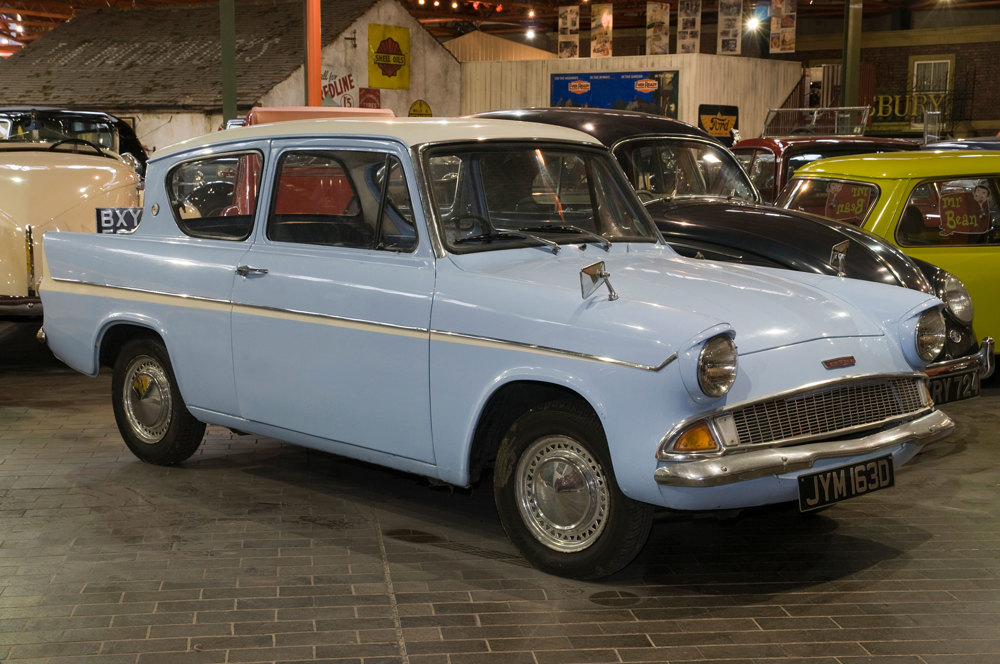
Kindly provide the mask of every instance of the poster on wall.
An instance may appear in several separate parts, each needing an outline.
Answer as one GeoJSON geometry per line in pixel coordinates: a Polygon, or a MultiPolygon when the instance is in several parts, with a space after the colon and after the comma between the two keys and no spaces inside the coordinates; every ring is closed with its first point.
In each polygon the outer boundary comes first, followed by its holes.
{"type": "Polygon", "coordinates": [[[372,88],[395,89],[409,89],[410,69],[410,34],[408,28],[387,25],[371,24],[368,28],[368,85],[372,88]]]}
{"type": "Polygon", "coordinates": [[[647,2],[646,7],[646,55],[669,54],[670,16],[670,4],[662,2],[647,2]]]}
{"type": "Polygon", "coordinates": [[[678,4],[677,47],[677,53],[700,53],[700,28],[701,0],[680,0],[678,4]]]}
{"type": "Polygon", "coordinates": [[[550,105],[561,107],[583,107],[633,110],[652,113],[678,119],[678,70],[667,71],[619,72],[576,74],[552,74],[550,80],[550,105]]]}
{"type": "Polygon", "coordinates": [[[350,107],[357,106],[357,88],[353,74],[338,72],[332,67],[324,65],[321,75],[321,91],[322,95],[321,102],[322,106],[329,106],[350,107]]]}
{"type": "Polygon", "coordinates": [[[560,6],[558,17],[558,58],[575,58],[579,56],[579,5],[560,6]]]}
{"type": "Polygon", "coordinates": [[[729,105],[701,104],[698,109],[698,126],[712,136],[724,143],[727,147],[731,147],[734,141],[733,130],[739,128],[738,124],[739,116],[738,106],[729,105]]]}
{"type": "Polygon", "coordinates": [[[359,106],[363,108],[381,108],[381,95],[380,90],[371,88],[360,88],[358,93],[359,101],[359,106]]]}
{"type": "Polygon", "coordinates": [[[717,54],[737,55],[741,54],[742,8],[743,0],[719,0],[717,50],[717,54]]]}
{"type": "Polygon", "coordinates": [[[796,0],[771,0],[771,25],[769,47],[770,53],[790,53],[795,51],[796,31],[796,0]]]}
{"type": "Polygon", "coordinates": [[[591,19],[591,42],[590,57],[612,57],[612,37],[613,17],[611,4],[593,4],[591,19]]]}

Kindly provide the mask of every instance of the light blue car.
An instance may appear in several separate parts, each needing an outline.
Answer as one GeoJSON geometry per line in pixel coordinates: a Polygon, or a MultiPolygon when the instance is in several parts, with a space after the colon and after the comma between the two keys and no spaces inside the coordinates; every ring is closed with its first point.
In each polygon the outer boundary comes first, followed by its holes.
{"type": "Polygon", "coordinates": [[[196,453],[207,423],[280,439],[467,487],[491,470],[499,517],[512,540],[531,563],[554,574],[598,578],[627,566],[648,539],[654,507],[690,510],[732,509],[795,500],[805,511],[893,485],[894,469],[954,426],[933,404],[923,369],[945,341],[941,302],[923,292],[842,278],[681,258],[663,242],[615,161],[595,139],[571,129],[496,120],[391,119],[287,122],[220,132],[160,151],[148,164],[143,220],[130,235],[50,233],[44,237],[44,336],[58,358],[88,376],[113,366],[112,406],[125,443],[141,460],[174,465],[196,453]]]}

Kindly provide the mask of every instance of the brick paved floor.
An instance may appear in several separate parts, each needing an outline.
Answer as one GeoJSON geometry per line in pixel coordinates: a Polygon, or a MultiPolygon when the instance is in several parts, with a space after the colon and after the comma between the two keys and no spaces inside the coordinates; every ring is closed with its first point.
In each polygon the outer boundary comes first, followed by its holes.
{"type": "Polygon", "coordinates": [[[135,461],[118,436],[109,404],[109,377],[89,379],[44,362],[0,359],[0,662],[126,664],[246,662],[329,662],[367,664],[582,664],[612,662],[799,664],[995,664],[1000,661],[1000,469],[997,464],[1000,392],[995,380],[984,397],[945,409],[959,421],[958,432],[897,471],[896,488],[849,501],[810,518],[786,508],[752,511],[729,521],[661,517],[636,564],[600,584],[575,582],[538,573],[520,559],[498,526],[488,486],[464,491],[432,486],[427,481],[256,437],[239,437],[213,426],[197,456],[180,468],[161,468],[135,461]]]}

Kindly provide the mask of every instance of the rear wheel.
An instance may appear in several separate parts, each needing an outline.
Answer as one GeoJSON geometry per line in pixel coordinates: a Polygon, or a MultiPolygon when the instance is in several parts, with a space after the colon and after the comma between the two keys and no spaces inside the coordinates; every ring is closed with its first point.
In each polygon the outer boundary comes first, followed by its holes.
{"type": "Polygon", "coordinates": [[[494,495],[501,522],[512,541],[532,564],[546,572],[581,579],[599,578],[618,571],[634,559],[648,538],[652,521],[652,506],[628,499],[620,490],[615,479],[603,430],[597,417],[583,404],[572,400],[544,403],[528,411],[514,422],[501,443],[494,473],[494,495]]]}
{"type": "Polygon", "coordinates": [[[141,460],[162,465],[172,465],[188,459],[198,448],[204,435],[205,425],[190,414],[181,398],[165,346],[159,339],[139,338],[127,342],[122,348],[114,365],[112,389],[113,410],[120,433],[131,451],[141,460]]]}

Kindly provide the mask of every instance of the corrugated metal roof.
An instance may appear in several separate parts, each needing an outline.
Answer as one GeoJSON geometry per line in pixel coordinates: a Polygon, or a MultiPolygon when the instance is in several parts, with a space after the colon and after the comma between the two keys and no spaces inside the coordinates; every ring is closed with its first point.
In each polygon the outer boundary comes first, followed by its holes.
{"type": "MultiPolygon", "coordinates": [[[[40,104],[86,109],[130,108],[212,110],[221,108],[221,69],[219,6],[202,4],[152,9],[104,9],[83,13],[42,36],[0,64],[0,104],[40,104]]],[[[238,105],[249,106],[304,63],[304,9],[300,0],[269,0],[238,3],[236,19],[236,61],[238,105]]],[[[322,3],[322,42],[328,45],[380,0],[327,0],[322,3]]]]}

